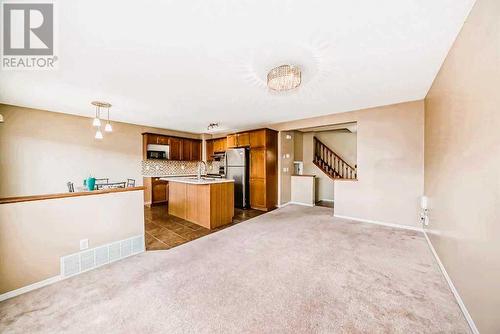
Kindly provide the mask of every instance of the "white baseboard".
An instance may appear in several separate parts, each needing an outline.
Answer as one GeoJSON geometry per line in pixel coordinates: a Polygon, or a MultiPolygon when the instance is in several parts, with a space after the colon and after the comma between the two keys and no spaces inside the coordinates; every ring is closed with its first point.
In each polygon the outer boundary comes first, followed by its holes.
{"type": "Polygon", "coordinates": [[[397,228],[416,231],[421,232],[424,230],[420,227],[411,226],[398,224],[384,222],[378,221],[359,218],[353,217],[345,216],[334,214],[334,217],[349,220],[379,225],[397,228]]]}
{"type": "Polygon", "coordinates": [[[334,200],[330,199],[321,199],[317,202],[321,201],[328,202],[334,202],[334,200]]]}
{"type": "Polygon", "coordinates": [[[316,205],[312,204],[303,203],[299,202],[289,201],[289,202],[279,205],[278,204],[278,208],[282,208],[287,206],[290,205],[298,205],[310,207],[314,207],[316,205]]]}
{"type": "Polygon", "coordinates": [[[311,204],[299,202],[290,201],[289,203],[288,201],[288,204],[297,205],[305,206],[309,207],[313,207],[316,205],[312,204],[311,204]]]}
{"type": "Polygon", "coordinates": [[[476,326],[465,305],[454,285],[443,264],[440,259],[431,242],[425,230],[423,230],[424,235],[426,239],[430,249],[443,275],[461,310],[471,330],[475,334],[479,334],[479,331],[476,326]]]}
{"type": "Polygon", "coordinates": [[[0,302],[17,296],[28,292],[54,283],[64,279],[59,275],[56,276],[52,277],[20,288],[15,290],[10,291],[0,295],[0,302]]]}

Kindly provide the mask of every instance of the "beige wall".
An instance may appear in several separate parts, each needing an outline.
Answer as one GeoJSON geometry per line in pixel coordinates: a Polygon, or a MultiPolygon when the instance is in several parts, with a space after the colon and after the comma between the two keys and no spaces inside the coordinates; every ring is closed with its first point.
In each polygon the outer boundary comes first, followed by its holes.
{"type": "Polygon", "coordinates": [[[83,196],[7,204],[0,204],[0,294],[52,277],[59,275],[60,271],[60,257],[74,253],[79,251],[79,240],[89,238],[89,249],[112,242],[144,234],[143,190],[131,191],[87,196],[83,196]]]}
{"type": "Polygon", "coordinates": [[[322,132],[307,132],[302,134],[302,156],[304,164],[304,174],[309,174],[316,175],[315,200],[318,201],[323,200],[330,201],[334,201],[334,181],[313,163],[314,155],[314,144],[313,137],[316,137],[331,149],[341,156],[344,160],[353,166],[356,165],[357,144],[356,133],[354,133],[343,131],[326,131],[322,132]]]}
{"type": "Polygon", "coordinates": [[[291,176],[291,202],[298,203],[311,206],[315,206],[315,177],[311,176],[291,176]]]}
{"type": "Polygon", "coordinates": [[[435,80],[425,100],[425,191],[430,203],[430,224],[427,230],[432,243],[480,332],[484,334],[500,332],[500,143],[500,0],[478,0],[435,80]]]}
{"type": "Polygon", "coordinates": [[[302,132],[296,131],[294,131],[294,160],[297,161],[303,161],[303,136],[302,132]]]}
{"type": "Polygon", "coordinates": [[[293,161],[294,161],[294,146],[295,135],[294,131],[284,131],[279,133],[279,150],[278,154],[279,158],[278,161],[278,165],[281,186],[279,190],[280,197],[279,202],[280,205],[287,203],[291,200],[291,176],[294,171],[293,161]],[[292,138],[286,139],[287,134],[292,138]],[[287,159],[285,156],[287,153],[289,156],[287,159]],[[288,167],[288,171],[283,170],[288,167]]]}
{"type": "Polygon", "coordinates": [[[357,149],[358,181],[336,181],[334,186],[335,198],[335,214],[357,218],[406,225],[414,227],[419,226],[419,198],[423,193],[423,140],[424,106],[423,101],[416,101],[356,111],[336,114],[295,121],[274,124],[273,128],[280,130],[289,130],[333,124],[352,122],[357,122],[358,127],[357,138],[357,149]]]}
{"type": "Polygon", "coordinates": [[[104,133],[104,140],[94,140],[95,130],[91,125],[92,119],[83,117],[0,104],[0,112],[4,117],[5,122],[0,127],[0,197],[67,192],[66,182],[71,181],[80,186],[89,173],[97,177],[108,177],[114,181],[123,181],[129,178],[136,179],[137,184],[142,184],[141,168],[142,152],[142,132],[151,132],[199,138],[199,135],[189,134],[122,123],[113,122],[113,130],[112,134],[104,133]]]}

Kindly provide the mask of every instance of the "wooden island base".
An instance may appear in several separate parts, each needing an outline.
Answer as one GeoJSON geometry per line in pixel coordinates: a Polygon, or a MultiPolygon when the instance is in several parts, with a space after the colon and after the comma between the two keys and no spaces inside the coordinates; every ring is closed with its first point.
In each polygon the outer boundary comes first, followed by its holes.
{"type": "Polygon", "coordinates": [[[202,226],[209,229],[213,229],[231,223],[234,215],[234,182],[208,183],[202,183],[198,184],[194,183],[178,182],[169,179],[169,202],[168,209],[170,214],[202,226]]]}

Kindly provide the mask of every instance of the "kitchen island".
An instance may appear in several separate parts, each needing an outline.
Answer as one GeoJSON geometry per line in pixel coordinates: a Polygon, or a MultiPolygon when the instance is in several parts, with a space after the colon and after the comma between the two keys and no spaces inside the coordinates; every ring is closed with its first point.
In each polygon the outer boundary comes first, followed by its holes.
{"type": "Polygon", "coordinates": [[[168,210],[169,214],[189,221],[209,229],[214,229],[227,224],[231,223],[234,215],[234,181],[225,179],[203,177],[199,179],[195,177],[169,177],[167,178],[160,178],[169,182],[169,199],[168,210]]]}

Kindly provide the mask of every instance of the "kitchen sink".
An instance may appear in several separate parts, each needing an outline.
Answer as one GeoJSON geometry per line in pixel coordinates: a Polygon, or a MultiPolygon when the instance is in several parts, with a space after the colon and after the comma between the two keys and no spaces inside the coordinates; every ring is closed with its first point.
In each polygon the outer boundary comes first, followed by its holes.
{"type": "Polygon", "coordinates": [[[218,178],[208,177],[202,177],[199,179],[196,177],[188,177],[190,178],[186,178],[190,180],[201,181],[199,182],[204,181],[211,181],[218,180],[218,178]]]}

